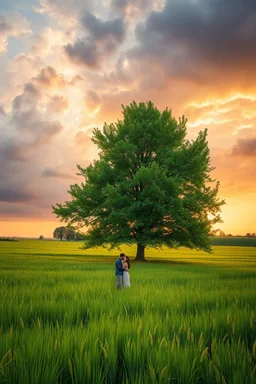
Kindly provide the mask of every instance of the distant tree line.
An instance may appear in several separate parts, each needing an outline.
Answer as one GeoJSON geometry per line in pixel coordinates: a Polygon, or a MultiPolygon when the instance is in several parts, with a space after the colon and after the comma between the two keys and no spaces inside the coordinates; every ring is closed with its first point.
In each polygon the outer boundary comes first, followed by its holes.
{"type": "Polygon", "coordinates": [[[209,235],[213,237],[256,237],[256,233],[247,233],[244,235],[234,235],[230,233],[229,234],[225,234],[225,232],[221,230],[217,229],[219,230],[212,230],[209,235]]]}
{"type": "Polygon", "coordinates": [[[54,230],[53,235],[53,237],[62,241],[63,240],[69,240],[67,241],[76,240],[84,240],[84,235],[77,231],[76,230],[75,228],[69,225],[65,227],[65,226],[58,227],[54,230]]]}
{"type": "Polygon", "coordinates": [[[7,237],[0,237],[0,241],[18,241],[16,239],[7,237]]]}

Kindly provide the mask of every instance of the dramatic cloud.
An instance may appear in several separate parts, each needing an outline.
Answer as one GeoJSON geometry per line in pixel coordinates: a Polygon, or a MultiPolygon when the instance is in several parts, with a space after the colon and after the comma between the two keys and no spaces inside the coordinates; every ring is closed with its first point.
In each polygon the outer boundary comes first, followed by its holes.
{"type": "Polygon", "coordinates": [[[84,65],[91,68],[98,68],[102,63],[105,57],[107,57],[117,50],[120,44],[122,44],[125,38],[125,26],[122,19],[117,19],[108,21],[104,21],[98,18],[94,15],[86,11],[81,20],[81,24],[87,34],[83,39],[76,40],[74,44],[68,44],[64,46],[65,51],[70,60],[75,63],[84,65]]]}
{"type": "Polygon", "coordinates": [[[241,1],[237,0],[231,3],[220,0],[213,1],[167,0],[164,9],[160,12],[152,12],[145,23],[139,24],[136,29],[136,35],[139,45],[130,51],[130,57],[135,59],[156,60],[162,65],[167,76],[183,77],[204,85],[219,78],[222,81],[233,80],[235,73],[238,77],[237,82],[241,79],[251,81],[250,75],[255,77],[256,54],[254,48],[256,41],[256,3],[252,0],[241,1]]]}
{"type": "MultiPolygon", "coordinates": [[[[46,115],[41,103],[42,95],[35,85],[31,82],[24,85],[24,92],[14,98],[12,105],[12,110],[1,119],[1,124],[2,138],[0,144],[0,160],[1,164],[0,175],[0,201],[7,203],[14,203],[35,202],[38,195],[38,188],[34,185],[36,178],[36,166],[38,162],[37,156],[40,152],[40,149],[49,145],[53,138],[63,130],[63,127],[59,121],[52,120],[46,115]]],[[[5,204],[5,213],[7,208],[5,204]]]]}
{"type": "Polygon", "coordinates": [[[13,102],[13,111],[12,116],[11,123],[18,131],[23,132],[23,139],[26,139],[26,135],[30,136],[28,137],[29,142],[25,143],[35,147],[38,145],[42,145],[48,143],[51,137],[59,133],[63,128],[61,124],[57,121],[53,121],[48,118],[42,111],[37,108],[37,103],[40,104],[41,99],[41,95],[37,88],[31,83],[27,83],[29,84],[25,84],[23,93],[15,98],[13,102]]]}
{"type": "MultiPolygon", "coordinates": [[[[88,164],[95,154],[91,149],[92,145],[88,144],[88,152],[82,145],[76,146],[75,135],[80,124],[78,116],[80,112],[79,101],[83,106],[86,91],[82,91],[84,79],[72,71],[67,78],[52,66],[45,66],[31,78],[27,72],[27,81],[20,92],[16,91],[16,95],[11,104],[1,116],[0,127],[2,134],[0,145],[0,161],[2,166],[0,170],[0,211],[2,218],[7,217],[17,217],[27,216],[32,217],[51,217],[51,205],[57,201],[65,199],[71,180],[78,180],[76,163],[88,164]],[[17,206],[15,211],[13,205],[17,206]]],[[[90,95],[92,102],[94,96],[90,95]]]]}
{"type": "Polygon", "coordinates": [[[256,113],[255,108],[256,102],[256,98],[243,96],[244,95],[235,95],[231,98],[226,100],[222,99],[217,100],[215,99],[210,100],[204,104],[191,104],[184,109],[184,113],[188,119],[189,132],[196,132],[200,129],[208,128],[210,143],[215,146],[220,145],[224,148],[230,148],[230,146],[235,145],[235,141],[239,138],[246,139],[255,137],[256,133],[253,129],[256,123],[256,113]],[[228,140],[224,139],[228,137],[228,140]]]}
{"type": "Polygon", "coordinates": [[[21,191],[16,189],[17,188],[13,189],[11,187],[7,187],[0,185],[0,202],[27,202],[31,200],[35,197],[34,195],[30,193],[25,191],[21,191]]]}
{"type": "Polygon", "coordinates": [[[96,41],[104,40],[109,38],[114,40],[119,43],[123,43],[125,36],[125,27],[122,19],[118,19],[107,21],[103,21],[98,18],[89,12],[85,12],[84,16],[82,18],[81,23],[88,32],[92,38],[96,41]]]}
{"type": "Polygon", "coordinates": [[[14,111],[18,114],[23,111],[27,111],[29,108],[33,109],[35,104],[40,98],[41,97],[40,93],[36,87],[31,83],[28,83],[24,85],[24,92],[20,95],[17,96],[13,101],[13,107],[14,111]]]}
{"type": "Polygon", "coordinates": [[[96,68],[99,67],[100,61],[101,60],[100,55],[98,51],[97,46],[94,42],[88,39],[84,40],[77,40],[73,45],[69,44],[64,47],[67,54],[71,61],[75,63],[85,65],[92,68],[96,68]]]}

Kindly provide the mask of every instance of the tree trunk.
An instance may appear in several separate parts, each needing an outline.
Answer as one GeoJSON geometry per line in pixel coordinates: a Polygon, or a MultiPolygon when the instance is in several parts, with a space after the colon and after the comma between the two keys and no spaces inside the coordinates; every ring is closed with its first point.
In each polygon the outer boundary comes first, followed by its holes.
{"type": "Polygon", "coordinates": [[[138,261],[146,261],[144,256],[145,254],[145,246],[143,245],[137,244],[137,251],[135,260],[138,261]]]}

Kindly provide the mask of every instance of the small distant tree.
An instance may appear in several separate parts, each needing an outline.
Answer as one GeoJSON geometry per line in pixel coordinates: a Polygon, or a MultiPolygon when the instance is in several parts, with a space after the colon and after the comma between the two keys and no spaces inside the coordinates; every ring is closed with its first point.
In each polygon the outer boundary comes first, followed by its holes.
{"type": "Polygon", "coordinates": [[[56,228],[53,233],[53,237],[62,241],[65,237],[66,231],[66,227],[62,226],[57,228],[56,228]]]}
{"type": "Polygon", "coordinates": [[[75,228],[71,227],[73,226],[68,226],[64,229],[66,229],[65,234],[65,239],[69,240],[67,241],[74,240],[76,239],[76,232],[75,228]]]}
{"type": "Polygon", "coordinates": [[[40,235],[39,238],[39,240],[44,240],[44,236],[42,235],[40,235]]]}
{"type": "Polygon", "coordinates": [[[209,234],[214,224],[221,221],[220,208],[224,202],[218,199],[219,183],[212,180],[209,173],[214,169],[210,164],[210,157],[207,139],[207,130],[201,131],[195,141],[187,141],[186,136],[186,124],[187,120],[183,117],[176,121],[169,109],[160,112],[152,102],[138,104],[134,102],[123,109],[123,119],[114,124],[105,124],[103,130],[94,129],[92,140],[99,148],[99,159],[86,168],[77,166],[84,181],[81,185],[75,184],[70,187],[71,200],[53,207],[53,212],[65,222],[87,227],[85,248],[104,246],[116,247],[122,244],[137,244],[136,260],[145,261],[145,247],[160,247],[164,245],[171,248],[185,247],[204,250],[210,253],[211,249],[209,234]]]}
{"type": "Polygon", "coordinates": [[[255,233],[248,233],[247,232],[246,237],[255,237],[255,233]]]}

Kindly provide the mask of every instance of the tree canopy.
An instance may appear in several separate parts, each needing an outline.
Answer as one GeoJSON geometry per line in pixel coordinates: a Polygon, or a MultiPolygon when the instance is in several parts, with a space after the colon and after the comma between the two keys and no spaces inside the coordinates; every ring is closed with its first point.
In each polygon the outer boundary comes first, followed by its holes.
{"type": "Polygon", "coordinates": [[[64,240],[62,239],[66,237],[65,236],[66,228],[63,226],[59,227],[58,227],[54,230],[53,235],[53,237],[57,239],[64,240]]]}
{"type": "Polygon", "coordinates": [[[68,240],[68,241],[77,239],[77,233],[75,229],[70,225],[66,226],[66,227],[64,226],[58,227],[54,230],[53,235],[54,238],[62,240],[64,239],[68,240]]]}
{"type": "Polygon", "coordinates": [[[53,206],[53,212],[64,221],[86,227],[85,248],[101,246],[117,247],[121,244],[137,244],[136,260],[144,260],[144,251],[147,246],[158,247],[165,245],[171,248],[186,247],[211,252],[209,235],[213,224],[221,221],[219,213],[223,202],[217,198],[219,183],[211,179],[210,174],[212,170],[207,139],[207,130],[201,131],[195,140],[189,142],[186,138],[186,120],[184,116],[176,120],[168,108],[161,112],[151,102],[141,103],[132,102],[129,106],[123,107],[123,119],[111,124],[105,124],[102,130],[98,128],[94,128],[92,140],[99,148],[99,158],[86,168],[78,167],[79,173],[84,179],[81,185],[75,184],[70,187],[71,200],[64,203],[53,206]]]}

